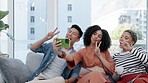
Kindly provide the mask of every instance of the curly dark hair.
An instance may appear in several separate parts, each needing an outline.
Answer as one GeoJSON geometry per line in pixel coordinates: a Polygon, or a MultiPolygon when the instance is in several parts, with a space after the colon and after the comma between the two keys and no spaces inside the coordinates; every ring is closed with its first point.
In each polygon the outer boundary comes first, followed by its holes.
{"type": "Polygon", "coordinates": [[[102,51],[106,51],[109,47],[110,49],[111,43],[111,39],[107,31],[108,30],[102,29],[102,42],[100,46],[100,50],[102,51]]]}
{"type": "Polygon", "coordinates": [[[91,38],[92,34],[98,30],[101,30],[102,32],[102,41],[101,39],[102,42],[100,46],[100,50],[101,52],[105,51],[109,48],[111,44],[111,40],[109,35],[107,31],[103,29],[101,29],[101,27],[97,25],[93,25],[93,26],[88,27],[85,32],[83,38],[84,47],[85,46],[89,46],[91,42],[91,38]]]}

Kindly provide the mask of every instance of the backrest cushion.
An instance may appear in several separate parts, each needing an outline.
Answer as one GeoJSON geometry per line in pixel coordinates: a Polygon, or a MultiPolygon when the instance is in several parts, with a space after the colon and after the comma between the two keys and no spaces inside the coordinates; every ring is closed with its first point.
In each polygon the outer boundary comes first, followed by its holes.
{"type": "Polygon", "coordinates": [[[35,53],[31,51],[31,53],[30,51],[27,55],[26,61],[26,65],[31,74],[38,68],[40,64],[43,57],[43,54],[41,53],[35,53]]]}

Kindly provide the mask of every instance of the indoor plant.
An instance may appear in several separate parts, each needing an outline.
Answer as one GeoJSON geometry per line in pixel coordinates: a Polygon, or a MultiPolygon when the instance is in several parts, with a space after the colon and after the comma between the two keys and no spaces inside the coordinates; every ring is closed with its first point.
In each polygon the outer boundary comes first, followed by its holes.
{"type": "MultiPolygon", "coordinates": [[[[8,29],[9,27],[9,25],[4,23],[2,20],[7,14],[8,16],[9,11],[1,11],[0,9],[0,34],[1,32],[6,33],[7,36],[13,41],[14,41],[14,37],[10,34],[8,32],[2,31],[8,29]]],[[[6,54],[5,54],[0,51],[0,56],[4,56],[8,57],[10,55],[6,54]]]]}
{"type": "MultiPolygon", "coordinates": [[[[9,25],[4,23],[2,20],[7,14],[8,16],[9,11],[1,11],[0,9],[0,32],[3,32],[2,30],[7,30],[5,29],[9,28],[9,25]]],[[[11,40],[14,41],[14,37],[8,33],[6,32],[3,33],[6,33],[7,36],[10,37],[11,40]]]]}

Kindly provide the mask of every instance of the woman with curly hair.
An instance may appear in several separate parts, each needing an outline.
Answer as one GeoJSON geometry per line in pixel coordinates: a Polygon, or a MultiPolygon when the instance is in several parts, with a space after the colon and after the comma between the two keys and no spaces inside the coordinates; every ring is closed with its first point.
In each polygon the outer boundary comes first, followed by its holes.
{"type": "Polygon", "coordinates": [[[95,25],[87,28],[84,34],[83,40],[84,44],[85,47],[80,50],[77,52],[70,54],[70,55],[65,53],[65,52],[60,51],[56,48],[59,46],[56,46],[54,47],[56,52],[60,57],[65,59],[67,61],[68,67],[72,69],[80,62],[82,63],[83,68],[88,69],[86,70],[90,71],[82,75],[80,75],[80,77],[77,82],[78,83],[104,83],[109,82],[109,80],[106,75],[108,73],[113,73],[114,71],[114,65],[115,65],[112,59],[108,50],[111,44],[111,40],[107,31],[103,29],[99,28],[101,27],[97,25],[95,25]]]}

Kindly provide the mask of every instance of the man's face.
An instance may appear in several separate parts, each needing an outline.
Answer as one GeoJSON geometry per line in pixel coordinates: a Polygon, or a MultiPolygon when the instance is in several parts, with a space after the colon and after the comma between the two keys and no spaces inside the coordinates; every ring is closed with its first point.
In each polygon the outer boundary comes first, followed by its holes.
{"type": "Polygon", "coordinates": [[[79,34],[78,30],[74,28],[70,28],[67,33],[66,36],[66,38],[70,39],[70,44],[73,45],[74,43],[79,41],[80,40],[79,35],[79,34]]]}

